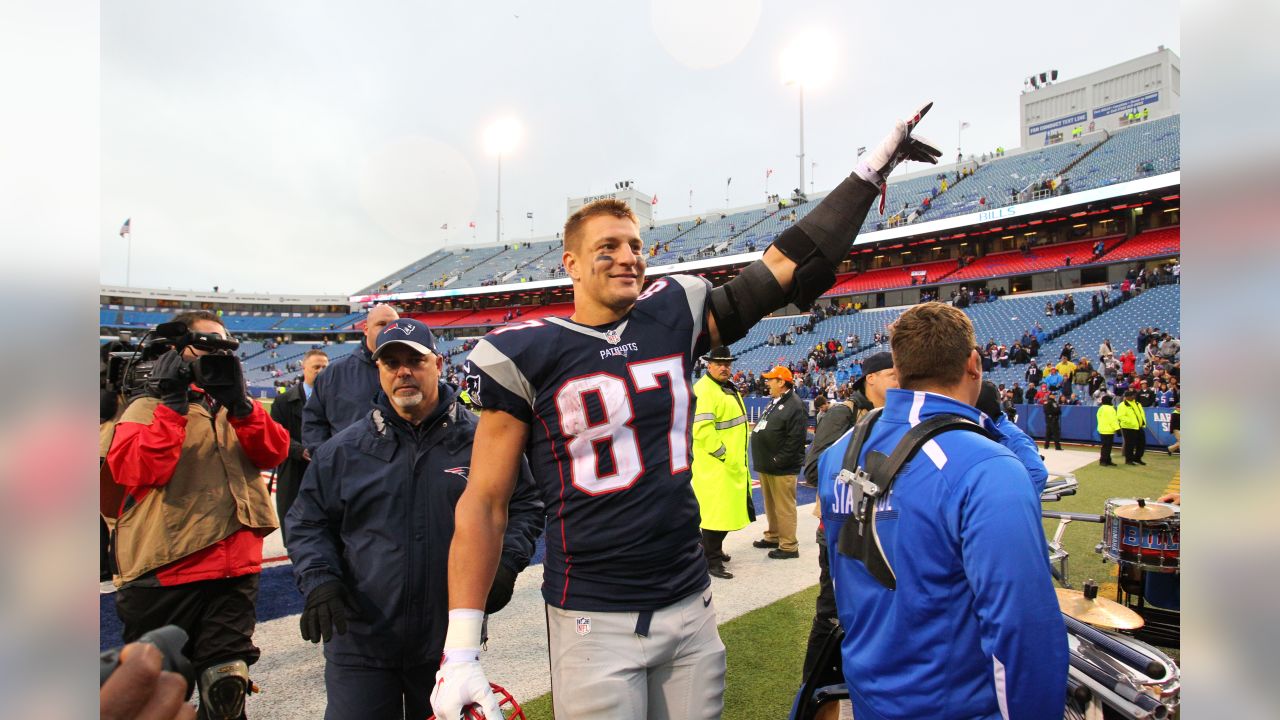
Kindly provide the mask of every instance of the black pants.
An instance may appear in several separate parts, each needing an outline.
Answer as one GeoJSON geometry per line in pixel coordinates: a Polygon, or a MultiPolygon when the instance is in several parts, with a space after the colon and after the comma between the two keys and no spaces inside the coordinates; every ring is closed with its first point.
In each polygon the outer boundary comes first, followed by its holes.
{"type": "Polygon", "coordinates": [[[1114,439],[1114,433],[1101,436],[1100,464],[1105,465],[1113,464],[1111,457],[1114,439]]]}
{"type": "Polygon", "coordinates": [[[298,493],[300,484],[300,478],[295,477],[293,473],[285,473],[278,470],[276,477],[275,501],[282,540],[287,543],[287,536],[285,530],[285,518],[298,493]]]}
{"type": "Polygon", "coordinates": [[[1055,419],[1047,419],[1046,422],[1045,448],[1048,449],[1051,442],[1055,445],[1056,449],[1061,450],[1061,438],[1060,421],[1055,419]]]}
{"type": "Polygon", "coordinates": [[[803,666],[803,678],[808,678],[817,661],[824,642],[831,630],[838,622],[833,582],[831,577],[827,545],[824,528],[820,525],[815,536],[819,547],[818,556],[820,574],[819,593],[816,600],[815,611],[803,666]]]}
{"type": "Polygon", "coordinates": [[[124,626],[123,639],[125,643],[134,642],[145,632],[170,624],[177,625],[187,632],[189,640],[183,651],[198,672],[220,662],[239,658],[252,665],[260,657],[260,650],[251,642],[256,620],[255,604],[260,583],[257,573],[238,577],[204,581],[166,587],[123,587],[116,592],[116,610],[124,626]]]}
{"type": "Polygon", "coordinates": [[[1145,431],[1142,429],[1122,429],[1121,432],[1123,437],[1124,447],[1124,457],[1126,462],[1130,462],[1141,460],[1145,451],[1145,431]]]}
{"type": "Polygon", "coordinates": [[[709,565],[723,565],[723,541],[727,537],[728,531],[721,531],[702,529],[702,542],[704,553],[709,565]]]}
{"type": "Polygon", "coordinates": [[[438,662],[407,668],[378,668],[343,665],[327,661],[325,668],[325,684],[327,696],[325,720],[422,720],[432,715],[430,695],[434,688],[438,662]]]}

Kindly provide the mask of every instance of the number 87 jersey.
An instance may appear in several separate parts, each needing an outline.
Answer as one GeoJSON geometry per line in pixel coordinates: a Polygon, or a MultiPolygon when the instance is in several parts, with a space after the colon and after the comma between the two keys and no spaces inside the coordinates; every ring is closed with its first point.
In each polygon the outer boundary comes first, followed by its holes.
{"type": "Polygon", "coordinates": [[[467,389],[473,401],[485,410],[502,410],[531,425],[526,453],[547,512],[543,596],[550,605],[570,610],[633,611],[659,609],[706,588],[710,582],[700,545],[699,510],[692,488],[690,425],[694,401],[690,383],[694,358],[706,351],[709,341],[704,327],[709,283],[701,278],[675,275],[655,280],[622,320],[594,328],[556,317],[514,323],[489,333],[471,352],[464,367],[467,389]]]}

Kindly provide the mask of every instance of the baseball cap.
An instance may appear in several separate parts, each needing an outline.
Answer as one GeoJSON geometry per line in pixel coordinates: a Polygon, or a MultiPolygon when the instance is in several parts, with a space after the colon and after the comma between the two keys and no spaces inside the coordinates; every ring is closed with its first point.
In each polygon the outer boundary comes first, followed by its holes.
{"type": "Polygon", "coordinates": [[[853,385],[855,389],[861,391],[865,384],[865,380],[867,375],[894,367],[892,355],[890,352],[877,352],[863,359],[862,363],[863,375],[856,380],[853,385]]]}
{"type": "Polygon", "coordinates": [[[785,366],[778,365],[771,370],[761,374],[761,378],[776,379],[780,379],[788,383],[793,383],[794,381],[792,372],[785,366]]]}
{"type": "Polygon", "coordinates": [[[410,318],[402,318],[389,323],[377,337],[373,359],[378,359],[384,348],[396,344],[403,344],[422,354],[435,354],[435,339],[427,324],[410,318]]]}

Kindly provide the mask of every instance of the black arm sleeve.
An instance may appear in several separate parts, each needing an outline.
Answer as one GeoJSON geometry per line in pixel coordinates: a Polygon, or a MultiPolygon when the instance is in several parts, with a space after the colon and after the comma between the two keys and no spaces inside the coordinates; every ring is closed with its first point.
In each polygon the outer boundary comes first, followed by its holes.
{"type": "Polygon", "coordinates": [[[797,265],[790,288],[781,287],[761,259],[750,264],[736,277],[711,292],[710,303],[721,341],[727,345],[745,336],[748,330],[762,318],[792,302],[804,310],[834,285],[836,268],[848,255],[860,228],[878,193],[878,188],[852,174],[830,192],[812,211],[778,236],[771,245],[797,265]]]}

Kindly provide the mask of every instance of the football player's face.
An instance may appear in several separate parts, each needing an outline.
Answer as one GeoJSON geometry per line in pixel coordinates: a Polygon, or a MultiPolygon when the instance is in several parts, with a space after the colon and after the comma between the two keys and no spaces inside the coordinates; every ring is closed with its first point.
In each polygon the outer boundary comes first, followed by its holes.
{"type": "Polygon", "coordinates": [[[606,215],[598,215],[587,220],[582,229],[582,239],[576,251],[566,253],[566,267],[571,277],[578,281],[578,290],[605,306],[615,310],[625,310],[636,301],[644,285],[645,264],[642,241],[636,224],[630,220],[606,215]]]}

